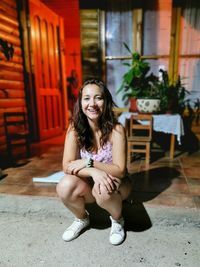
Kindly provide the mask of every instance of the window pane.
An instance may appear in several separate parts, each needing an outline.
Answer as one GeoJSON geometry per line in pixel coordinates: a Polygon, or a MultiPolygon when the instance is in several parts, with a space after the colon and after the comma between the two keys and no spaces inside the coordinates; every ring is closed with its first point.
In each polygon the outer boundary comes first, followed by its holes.
{"type": "MultiPolygon", "coordinates": [[[[123,65],[123,60],[108,60],[107,63],[107,85],[112,95],[115,102],[119,107],[123,107],[128,105],[129,104],[125,105],[124,101],[122,101],[122,95],[121,93],[117,94],[116,93],[121,85],[122,79],[123,74],[126,72],[128,67],[123,65]]],[[[126,60],[126,62],[129,62],[129,60],[126,60]]]]}
{"type": "MultiPolygon", "coordinates": [[[[106,41],[106,56],[130,56],[130,54],[124,46],[123,43],[125,42],[131,49],[133,46],[133,42],[132,7],[132,1],[108,1],[108,4],[106,14],[106,29],[105,33],[106,41]]],[[[125,106],[124,102],[122,101],[122,97],[120,93],[116,95],[116,93],[120,86],[122,79],[123,74],[127,71],[127,67],[123,66],[123,60],[117,59],[119,60],[112,60],[106,59],[106,73],[107,85],[117,105],[121,107],[125,106]]],[[[125,61],[128,62],[128,60],[125,61]]]]}
{"type": "Polygon", "coordinates": [[[154,73],[156,76],[160,76],[159,74],[159,70],[160,68],[165,70],[169,70],[168,69],[169,62],[168,59],[167,59],[159,58],[161,59],[153,60],[144,60],[150,63],[151,67],[150,71],[154,73]]]}
{"type": "Polygon", "coordinates": [[[179,73],[183,78],[183,82],[187,90],[191,92],[191,96],[188,97],[194,102],[198,97],[200,100],[200,86],[199,88],[200,80],[200,1],[192,1],[188,2],[183,11],[182,22],[182,28],[181,45],[180,54],[185,56],[184,58],[180,58],[179,63],[179,73]]]}
{"type": "Polygon", "coordinates": [[[115,6],[113,6],[113,10],[108,10],[106,14],[106,55],[109,56],[120,56],[127,55],[127,50],[123,47],[123,42],[127,43],[131,48],[132,46],[132,39],[133,41],[132,32],[133,32],[132,27],[132,11],[128,10],[123,7],[123,9],[119,11],[115,10],[118,8],[115,6]]]}
{"type": "Polygon", "coordinates": [[[170,0],[162,1],[164,0],[160,0],[154,1],[156,0],[152,1],[148,1],[148,2],[145,7],[144,15],[143,44],[143,54],[146,55],[169,55],[170,49],[170,35],[171,23],[172,5],[172,1],[170,0]]]}

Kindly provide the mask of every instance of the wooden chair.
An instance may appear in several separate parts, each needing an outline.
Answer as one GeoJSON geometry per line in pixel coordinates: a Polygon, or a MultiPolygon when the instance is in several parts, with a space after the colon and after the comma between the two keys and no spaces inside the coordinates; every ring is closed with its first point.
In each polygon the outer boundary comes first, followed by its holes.
{"type": "Polygon", "coordinates": [[[117,116],[115,117],[119,117],[123,112],[129,112],[129,108],[127,108],[123,107],[125,108],[115,107],[113,108],[114,114],[117,116]]]}
{"type": "Polygon", "coordinates": [[[30,155],[30,136],[28,128],[28,124],[26,118],[26,113],[22,112],[5,112],[4,115],[4,123],[6,139],[8,155],[10,160],[13,165],[14,163],[13,147],[25,146],[26,148],[26,156],[29,157],[30,155]]]}
{"type": "Polygon", "coordinates": [[[137,114],[135,115],[131,115],[131,117],[129,123],[129,127],[127,135],[128,135],[127,140],[127,145],[128,147],[127,151],[128,155],[128,161],[130,164],[132,157],[133,153],[141,153],[145,154],[145,161],[147,165],[149,165],[150,159],[150,149],[152,137],[152,125],[153,121],[152,119],[152,115],[148,114],[137,114]]]}

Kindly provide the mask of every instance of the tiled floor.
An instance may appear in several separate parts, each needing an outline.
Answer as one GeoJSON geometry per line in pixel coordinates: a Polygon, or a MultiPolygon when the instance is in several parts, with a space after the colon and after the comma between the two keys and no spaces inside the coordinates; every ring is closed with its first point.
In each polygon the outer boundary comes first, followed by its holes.
{"type": "MultiPolygon", "coordinates": [[[[146,203],[150,205],[163,205],[190,208],[200,208],[200,150],[190,155],[186,152],[176,157],[170,161],[167,155],[158,158],[152,162],[148,168],[145,167],[143,159],[131,163],[128,167],[130,173],[133,186],[133,191],[131,195],[132,202],[146,203]]],[[[8,168],[3,170],[4,176],[7,176],[0,180],[0,193],[25,195],[48,196],[56,197],[55,184],[39,183],[32,183],[32,177],[45,177],[57,171],[61,170],[62,155],[63,151],[64,136],[59,138],[56,138],[37,144],[32,145],[32,156],[27,163],[16,168],[8,168]]]]}

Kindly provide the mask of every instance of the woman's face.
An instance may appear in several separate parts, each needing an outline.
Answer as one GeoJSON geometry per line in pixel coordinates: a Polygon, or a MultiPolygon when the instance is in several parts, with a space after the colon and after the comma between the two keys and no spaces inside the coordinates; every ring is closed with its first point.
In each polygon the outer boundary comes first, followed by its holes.
{"type": "Polygon", "coordinates": [[[104,103],[103,93],[101,88],[95,84],[89,84],[85,86],[82,91],[82,95],[81,104],[83,113],[87,116],[87,118],[93,121],[97,121],[100,117],[103,111],[104,103]]]}

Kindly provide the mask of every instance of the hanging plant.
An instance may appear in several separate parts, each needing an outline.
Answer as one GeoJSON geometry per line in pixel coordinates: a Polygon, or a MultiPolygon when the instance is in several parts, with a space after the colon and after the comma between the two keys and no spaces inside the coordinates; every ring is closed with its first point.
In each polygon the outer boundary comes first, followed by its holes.
{"type": "Polygon", "coordinates": [[[0,38],[0,51],[3,53],[7,60],[9,60],[13,57],[14,51],[13,45],[12,44],[8,44],[8,42],[0,38]]]}

